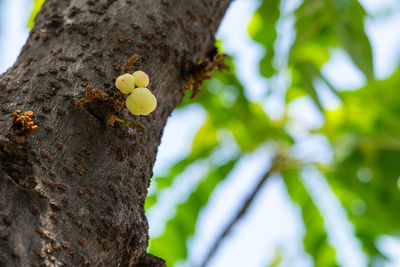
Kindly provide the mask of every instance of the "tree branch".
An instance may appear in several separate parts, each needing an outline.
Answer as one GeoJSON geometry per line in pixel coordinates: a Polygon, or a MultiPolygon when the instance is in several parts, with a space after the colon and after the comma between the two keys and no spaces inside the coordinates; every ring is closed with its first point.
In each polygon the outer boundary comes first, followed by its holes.
{"type": "Polygon", "coordinates": [[[232,229],[238,222],[246,213],[253,202],[256,196],[262,187],[271,175],[273,173],[274,173],[278,165],[277,159],[273,163],[271,166],[262,177],[255,187],[253,189],[251,193],[247,198],[243,205],[237,212],[235,217],[233,217],[229,224],[225,228],[221,235],[215,240],[214,244],[209,251],[200,266],[203,267],[207,266],[210,261],[215,254],[226,237],[230,233],[232,229]]]}

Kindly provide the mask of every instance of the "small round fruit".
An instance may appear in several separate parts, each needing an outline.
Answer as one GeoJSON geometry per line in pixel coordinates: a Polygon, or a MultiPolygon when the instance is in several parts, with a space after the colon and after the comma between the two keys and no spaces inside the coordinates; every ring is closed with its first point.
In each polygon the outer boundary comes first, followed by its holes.
{"type": "Polygon", "coordinates": [[[132,92],[134,90],[135,86],[135,78],[130,74],[123,74],[116,79],[116,83],[115,84],[117,88],[118,89],[124,94],[128,94],[132,92]]]}
{"type": "Polygon", "coordinates": [[[135,83],[137,87],[139,87],[144,88],[148,86],[149,82],[149,78],[147,74],[145,72],[141,71],[135,71],[132,75],[135,79],[135,83]]]}
{"type": "Polygon", "coordinates": [[[148,88],[137,88],[127,97],[126,101],[126,105],[130,112],[135,115],[147,115],[153,111],[156,107],[157,105],[157,101],[155,97],[148,88]]]}

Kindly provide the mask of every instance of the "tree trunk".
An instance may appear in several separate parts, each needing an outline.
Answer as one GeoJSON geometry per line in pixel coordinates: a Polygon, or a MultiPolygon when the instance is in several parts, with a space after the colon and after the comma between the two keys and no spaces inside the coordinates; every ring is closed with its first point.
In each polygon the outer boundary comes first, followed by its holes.
{"type": "Polygon", "coordinates": [[[29,38],[14,66],[0,77],[0,266],[164,266],[164,261],[146,253],[148,242],[148,226],[144,211],[144,203],[164,125],[169,115],[182,98],[185,78],[199,60],[204,60],[213,49],[215,33],[230,0],[106,0],[47,0],[37,17],[29,38]],[[144,70],[150,77],[150,88],[158,100],[158,108],[149,116],[130,116],[125,108],[119,115],[112,105],[119,96],[114,84],[115,78],[123,73],[123,65],[132,54],[139,54],[139,62],[132,70],[144,70]],[[13,123],[11,116],[15,110],[33,111],[38,129],[28,136],[13,123]],[[85,96],[86,85],[100,89],[111,96],[107,101],[95,100],[82,106],[75,106],[74,102],[85,96]],[[115,113],[121,118],[128,118],[145,126],[145,130],[128,128],[117,124],[113,127],[107,125],[107,117],[115,113]]]}

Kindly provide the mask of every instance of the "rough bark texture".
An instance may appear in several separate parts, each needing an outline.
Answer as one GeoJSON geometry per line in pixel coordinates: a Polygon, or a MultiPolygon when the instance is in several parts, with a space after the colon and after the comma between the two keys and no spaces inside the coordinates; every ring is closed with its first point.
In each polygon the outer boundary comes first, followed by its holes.
{"type": "Polygon", "coordinates": [[[109,0],[105,1],[63,0],[47,0],[37,17],[34,28],[15,65],[0,77],[0,266],[164,266],[164,261],[146,253],[148,241],[148,226],[144,213],[144,204],[158,147],[166,120],[183,95],[181,90],[185,76],[197,61],[203,59],[213,48],[215,32],[230,0],[109,0]],[[97,101],[78,108],[73,102],[84,97],[86,84],[113,95],[117,93],[114,84],[115,78],[122,73],[123,65],[133,52],[141,57],[135,70],[141,69],[148,73],[151,79],[150,86],[158,101],[158,108],[148,117],[131,117],[126,110],[118,117],[129,118],[146,125],[145,131],[121,127],[111,127],[106,124],[107,115],[113,112],[103,101],[97,101]],[[12,124],[11,115],[17,109],[24,111],[32,110],[39,128],[29,137],[18,137],[11,129],[12,124]]]}

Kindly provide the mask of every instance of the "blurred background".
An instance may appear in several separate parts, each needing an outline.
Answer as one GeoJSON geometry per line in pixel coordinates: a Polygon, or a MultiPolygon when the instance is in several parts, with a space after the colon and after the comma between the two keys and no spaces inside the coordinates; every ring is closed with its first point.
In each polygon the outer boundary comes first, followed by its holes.
{"type": "MultiPolygon", "coordinates": [[[[400,266],[400,2],[395,0],[235,0],[227,12],[217,35],[219,51],[229,55],[226,61],[231,70],[217,73],[204,86],[194,100],[190,100],[190,92],[169,119],[158,154],[146,208],[150,226],[150,252],[166,260],[168,266],[333,266],[400,266]],[[228,234],[220,239],[229,224],[233,225],[228,234]]],[[[25,0],[0,0],[0,71],[3,72],[13,64],[28,35],[33,17],[43,1],[25,0]]]]}

